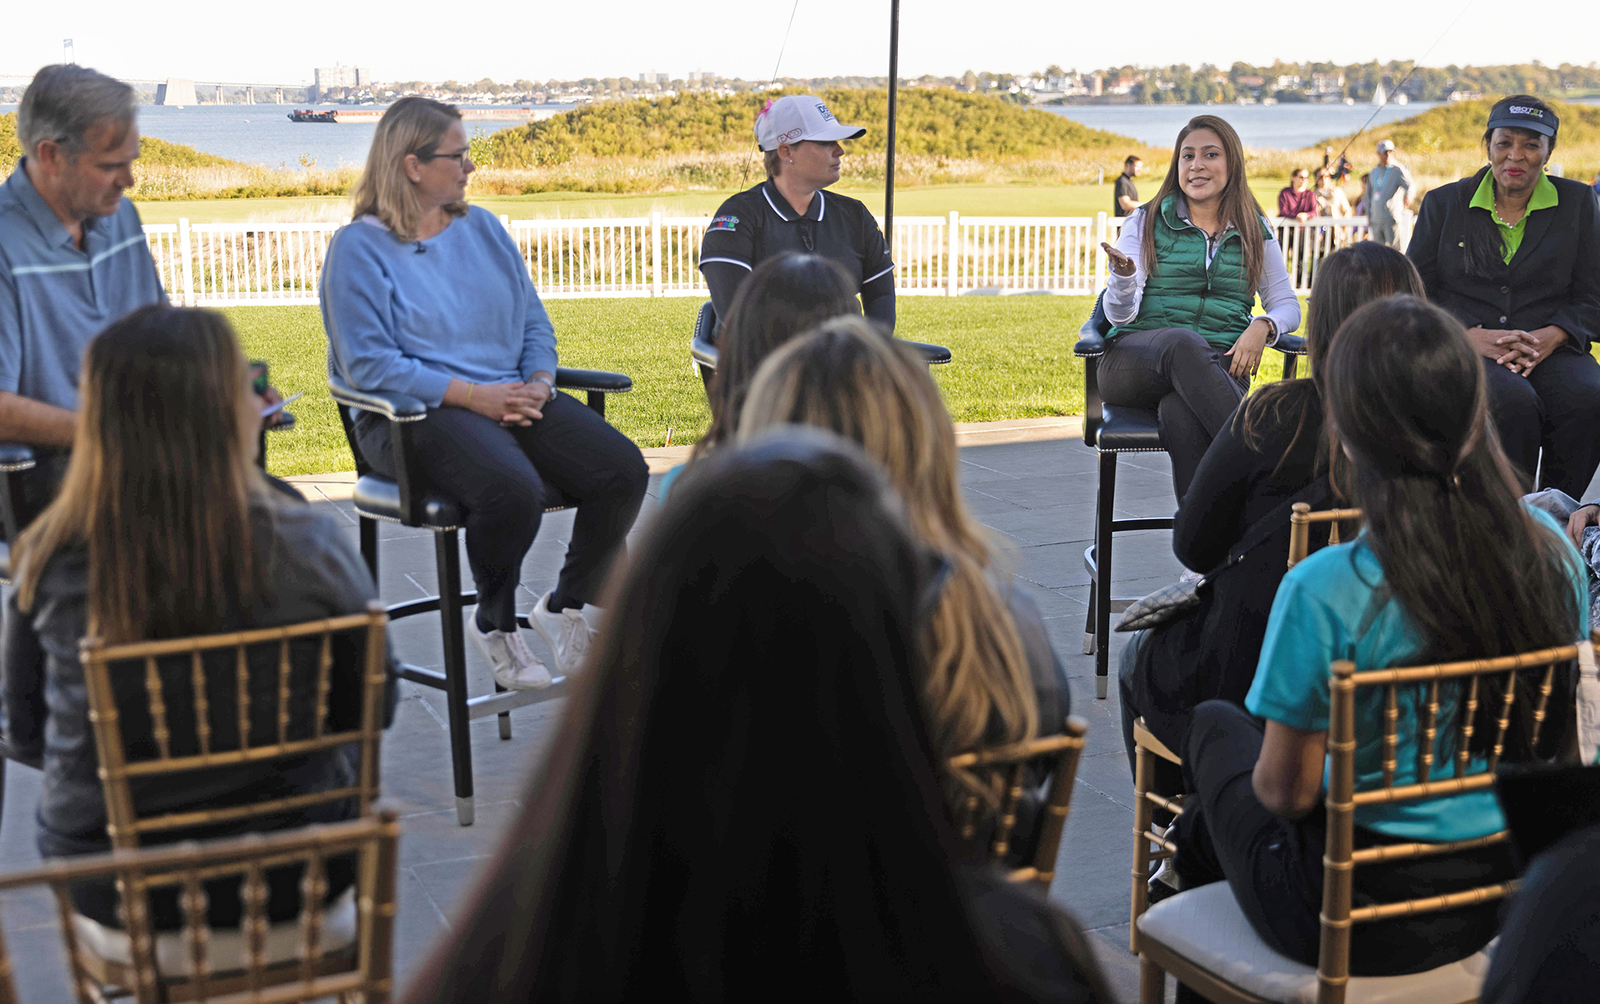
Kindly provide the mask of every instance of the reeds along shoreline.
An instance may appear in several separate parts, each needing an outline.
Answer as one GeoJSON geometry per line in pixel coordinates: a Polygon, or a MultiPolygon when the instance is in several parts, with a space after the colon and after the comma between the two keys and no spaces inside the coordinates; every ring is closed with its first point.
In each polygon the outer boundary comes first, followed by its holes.
{"type": "MultiPolygon", "coordinates": [[[[485,164],[474,175],[471,191],[477,195],[532,194],[557,191],[614,194],[733,190],[753,184],[764,175],[756,154],[669,154],[653,158],[615,159],[578,158],[551,167],[506,169],[485,164]]],[[[141,163],[135,167],[136,185],[128,194],[140,201],[345,195],[354,187],[359,168],[290,170],[243,164],[203,167],[183,167],[141,163]]],[[[1120,156],[1109,156],[1105,150],[1080,150],[1046,158],[980,160],[927,156],[897,157],[896,184],[904,186],[963,184],[1085,185],[1112,179],[1121,170],[1120,156]]],[[[1423,190],[1472,174],[1485,163],[1480,151],[1410,153],[1401,152],[1423,190]]],[[[1323,151],[1251,150],[1247,167],[1252,178],[1287,178],[1293,168],[1321,166],[1323,151]]],[[[1558,148],[1553,160],[1561,165],[1565,176],[1588,181],[1600,166],[1600,143],[1558,148]]],[[[860,184],[883,184],[885,164],[883,154],[859,154],[846,158],[843,180],[860,184]]],[[[1166,151],[1146,148],[1146,178],[1159,178],[1166,170],[1166,151]]],[[[1363,149],[1354,152],[1358,175],[1369,168],[1363,149]]]]}

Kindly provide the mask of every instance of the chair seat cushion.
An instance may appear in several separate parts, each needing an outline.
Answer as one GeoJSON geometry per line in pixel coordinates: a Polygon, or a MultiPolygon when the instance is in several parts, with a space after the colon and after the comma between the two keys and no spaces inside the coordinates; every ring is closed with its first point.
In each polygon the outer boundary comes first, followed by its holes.
{"type": "MultiPolygon", "coordinates": [[[[370,472],[358,478],[352,497],[354,505],[359,513],[372,518],[394,522],[402,522],[402,509],[398,483],[392,480],[370,472]]],[[[460,507],[454,500],[436,492],[424,496],[421,526],[433,529],[450,529],[462,526],[463,516],[460,507]]]]}
{"type": "Polygon", "coordinates": [[[1160,435],[1157,414],[1153,411],[1120,406],[1102,405],[1103,421],[1097,436],[1097,446],[1100,451],[1109,452],[1160,451],[1164,449],[1160,435]]]}
{"type": "MultiPolygon", "coordinates": [[[[105,926],[82,914],[74,914],[72,920],[75,934],[81,946],[100,960],[125,966],[133,965],[130,939],[125,930],[105,926]]],[[[358,928],[355,890],[352,886],[323,910],[319,947],[324,956],[341,951],[355,944],[358,928]]],[[[194,976],[189,944],[182,931],[159,932],[155,939],[156,968],[165,979],[194,976]]],[[[208,966],[213,975],[244,968],[244,938],[240,929],[210,929],[208,941],[208,966]]],[[[302,937],[298,919],[269,925],[265,941],[265,952],[268,965],[298,960],[302,937]]]]}
{"type": "MultiPolygon", "coordinates": [[[[1228,983],[1265,1000],[1290,1004],[1316,1004],[1318,984],[1316,968],[1285,958],[1266,944],[1251,927],[1226,882],[1219,882],[1175,895],[1153,906],[1137,921],[1141,937],[1151,939],[1228,983]]],[[[1456,1004],[1476,1000],[1489,964],[1490,946],[1469,958],[1422,973],[1389,977],[1351,977],[1347,987],[1346,1004],[1456,1004]]]]}

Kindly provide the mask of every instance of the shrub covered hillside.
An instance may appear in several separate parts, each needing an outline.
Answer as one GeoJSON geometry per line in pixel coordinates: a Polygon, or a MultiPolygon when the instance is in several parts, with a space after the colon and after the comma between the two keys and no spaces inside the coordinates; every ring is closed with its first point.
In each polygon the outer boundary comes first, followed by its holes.
{"type": "MultiPolygon", "coordinates": [[[[1387,126],[1371,130],[1356,142],[1364,152],[1381,139],[1392,139],[1402,152],[1434,153],[1481,150],[1481,141],[1489,111],[1498,98],[1487,98],[1480,100],[1445,104],[1387,126]]],[[[1600,144],[1600,106],[1569,103],[1546,99],[1560,119],[1557,159],[1561,149],[1600,144]]],[[[1348,137],[1333,137],[1317,145],[1332,145],[1339,149],[1348,137]]]]}
{"type": "MultiPolygon", "coordinates": [[[[546,120],[502,130],[492,136],[494,167],[529,168],[562,164],[574,158],[641,158],[667,154],[743,153],[756,149],[752,126],[757,112],[779,92],[725,96],[682,95],[670,98],[596,103],[546,120]]],[[[1092,149],[1144,151],[1144,144],[1129,138],[1084,126],[1049,112],[1024,108],[999,99],[947,89],[909,89],[899,93],[897,152],[909,156],[998,159],[1047,157],[1063,151],[1092,149]]],[[[887,90],[831,89],[822,96],[840,122],[865,126],[868,134],[850,146],[855,153],[882,153],[886,148],[887,90]]]]}
{"type": "MultiPolygon", "coordinates": [[[[202,152],[190,146],[173,143],[153,137],[146,136],[141,138],[141,155],[138,166],[155,166],[177,168],[188,168],[242,166],[226,158],[202,152]]],[[[13,112],[0,115],[0,174],[9,175],[22,154],[16,131],[17,115],[13,112]]]]}

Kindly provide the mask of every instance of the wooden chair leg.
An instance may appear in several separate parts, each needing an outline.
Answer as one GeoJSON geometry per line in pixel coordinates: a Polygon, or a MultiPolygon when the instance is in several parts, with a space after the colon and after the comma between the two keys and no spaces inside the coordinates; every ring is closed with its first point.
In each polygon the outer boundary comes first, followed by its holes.
{"type": "Polygon", "coordinates": [[[1134,833],[1135,837],[1131,880],[1130,913],[1130,953],[1139,954],[1138,920],[1148,907],[1148,885],[1151,857],[1150,844],[1146,834],[1152,824],[1153,806],[1145,796],[1150,787],[1154,767],[1152,753],[1140,746],[1135,753],[1135,782],[1134,833]]]}
{"type": "Polygon", "coordinates": [[[1166,974],[1160,967],[1146,957],[1140,956],[1140,989],[1139,1004],[1165,1004],[1166,974]]]}

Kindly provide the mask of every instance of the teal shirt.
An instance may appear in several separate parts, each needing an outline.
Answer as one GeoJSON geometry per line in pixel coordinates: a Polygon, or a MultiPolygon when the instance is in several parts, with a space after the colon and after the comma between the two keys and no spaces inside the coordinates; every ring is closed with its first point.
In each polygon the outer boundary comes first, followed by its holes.
{"type": "MultiPolygon", "coordinates": [[[[1386,668],[1414,661],[1421,644],[1400,606],[1392,600],[1375,601],[1383,582],[1383,570],[1362,536],[1353,542],[1323,548],[1289,571],[1276,594],[1254,682],[1246,699],[1246,708],[1255,715],[1308,732],[1328,729],[1330,665],[1337,660],[1352,660],[1359,669],[1386,668]]],[[[1428,801],[1358,807],[1357,824],[1395,837],[1434,841],[1468,839],[1504,830],[1505,823],[1493,791],[1483,790],[1428,801]]],[[[1378,724],[1382,717],[1383,688],[1373,687],[1357,691],[1357,725],[1356,791],[1380,786],[1382,751],[1378,724]]],[[[1543,511],[1531,510],[1536,521],[1560,540],[1582,622],[1574,641],[1588,637],[1587,577],[1585,567],[1560,526],[1543,511]]],[[[1398,738],[1395,784],[1416,782],[1416,736],[1402,725],[1398,738]]],[[[1421,721],[1422,688],[1397,688],[1401,723],[1421,721]]],[[[1439,729],[1435,763],[1448,763],[1453,740],[1449,729],[1439,729]]],[[[1441,720],[1453,712],[1454,702],[1441,693],[1441,720]]],[[[1474,767],[1482,770],[1483,758],[1475,758],[1474,767]]]]}

